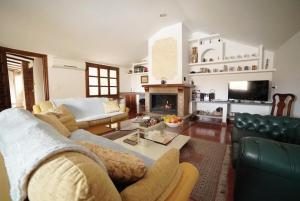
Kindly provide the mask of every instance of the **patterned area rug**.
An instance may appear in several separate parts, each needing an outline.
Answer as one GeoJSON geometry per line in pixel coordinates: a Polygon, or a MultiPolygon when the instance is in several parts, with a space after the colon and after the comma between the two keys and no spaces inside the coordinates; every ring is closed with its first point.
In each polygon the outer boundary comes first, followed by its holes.
{"type": "Polygon", "coordinates": [[[229,160],[230,151],[229,147],[224,144],[215,143],[199,139],[192,138],[181,150],[180,161],[183,162],[190,162],[196,166],[200,173],[200,177],[190,196],[190,200],[195,201],[226,201],[227,180],[227,176],[229,160]]]}
{"type": "MultiPolygon", "coordinates": [[[[193,164],[198,169],[200,173],[200,177],[193,190],[190,197],[190,201],[226,201],[227,191],[227,176],[229,168],[230,162],[230,149],[229,145],[222,144],[199,139],[193,138],[181,149],[180,156],[180,162],[189,162],[193,164]]],[[[107,138],[113,140],[122,137],[130,132],[114,132],[103,136],[107,138]]]]}

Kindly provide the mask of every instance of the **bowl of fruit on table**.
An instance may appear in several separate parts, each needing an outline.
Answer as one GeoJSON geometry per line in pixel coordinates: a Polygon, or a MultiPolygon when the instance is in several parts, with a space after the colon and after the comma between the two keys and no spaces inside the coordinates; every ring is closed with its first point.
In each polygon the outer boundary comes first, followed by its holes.
{"type": "Polygon", "coordinates": [[[179,117],[175,115],[168,115],[163,117],[162,117],[164,121],[164,123],[170,127],[173,127],[174,128],[179,126],[183,124],[183,122],[182,118],[179,117]]]}

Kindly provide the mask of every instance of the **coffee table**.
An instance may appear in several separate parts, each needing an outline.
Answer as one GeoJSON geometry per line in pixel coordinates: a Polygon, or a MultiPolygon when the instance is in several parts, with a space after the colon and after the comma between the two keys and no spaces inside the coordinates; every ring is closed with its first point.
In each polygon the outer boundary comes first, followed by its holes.
{"type": "Polygon", "coordinates": [[[131,145],[124,142],[122,141],[126,139],[131,135],[133,135],[137,133],[137,131],[134,131],[129,134],[122,137],[114,140],[114,142],[123,146],[128,149],[142,154],[154,160],[158,159],[165,153],[169,150],[173,148],[180,150],[190,139],[190,136],[186,136],[180,134],[173,139],[169,144],[165,145],[160,144],[152,141],[140,138],[140,143],[136,145],[131,145]]]}
{"type": "Polygon", "coordinates": [[[169,144],[165,145],[160,144],[152,141],[140,138],[140,143],[136,145],[131,145],[124,142],[122,141],[133,135],[137,133],[137,130],[133,128],[138,128],[138,123],[134,123],[132,119],[121,122],[118,126],[119,133],[122,132],[124,133],[122,137],[115,139],[113,139],[114,142],[119,144],[130,150],[140,153],[154,160],[158,159],[165,153],[169,150],[173,148],[180,150],[191,138],[190,136],[182,135],[180,134],[181,129],[179,128],[173,129],[175,128],[167,128],[168,131],[178,133],[179,135],[174,138],[169,144]]]}

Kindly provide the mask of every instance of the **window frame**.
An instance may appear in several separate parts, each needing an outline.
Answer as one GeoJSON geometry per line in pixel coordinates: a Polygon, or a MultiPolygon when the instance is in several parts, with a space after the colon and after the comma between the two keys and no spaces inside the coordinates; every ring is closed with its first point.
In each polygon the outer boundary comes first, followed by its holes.
{"type": "Polygon", "coordinates": [[[120,89],[119,80],[119,68],[106,65],[92,63],[86,62],[86,68],[85,72],[86,76],[86,97],[102,97],[115,98],[119,98],[120,89]],[[90,85],[89,83],[90,77],[94,77],[98,78],[98,85],[90,85]],[[97,68],[97,76],[90,76],[89,74],[89,70],[90,66],[92,68],[97,68]],[[97,87],[98,89],[98,95],[90,95],[90,87],[97,87]],[[100,82],[101,78],[107,78],[108,80],[108,85],[106,86],[101,86],[100,82]],[[108,89],[108,94],[106,95],[101,95],[101,87],[107,87],[108,89]],[[104,69],[107,70],[107,77],[100,76],[100,69],[104,69]],[[110,87],[115,87],[117,88],[117,92],[118,93],[110,95],[111,91],[110,87]],[[110,70],[115,70],[116,72],[116,78],[112,77],[110,77],[110,70]],[[110,83],[110,79],[116,79],[116,82],[117,86],[111,86],[110,83]]]}

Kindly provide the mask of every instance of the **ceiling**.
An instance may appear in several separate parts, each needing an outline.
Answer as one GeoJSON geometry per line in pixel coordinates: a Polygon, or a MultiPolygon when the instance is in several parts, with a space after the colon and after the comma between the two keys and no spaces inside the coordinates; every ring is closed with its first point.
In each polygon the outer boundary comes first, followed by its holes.
{"type": "Polygon", "coordinates": [[[193,32],[220,33],[226,38],[252,45],[264,44],[267,49],[274,50],[294,34],[300,30],[300,0],[294,0],[193,0],[83,0],[79,1],[69,0],[54,1],[50,0],[28,0],[24,1],[14,0],[0,0],[0,45],[13,48],[50,54],[62,57],[123,65],[127,65],[146,56],[147,52],[147,39],[161,28],[181,21],[193,32]],[[167,17],[163,18],[158,17],[160,13],[168,13],[167,17]]]}

